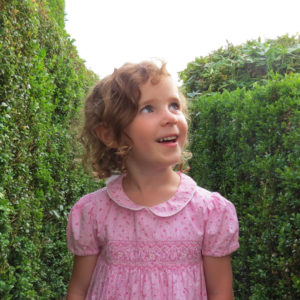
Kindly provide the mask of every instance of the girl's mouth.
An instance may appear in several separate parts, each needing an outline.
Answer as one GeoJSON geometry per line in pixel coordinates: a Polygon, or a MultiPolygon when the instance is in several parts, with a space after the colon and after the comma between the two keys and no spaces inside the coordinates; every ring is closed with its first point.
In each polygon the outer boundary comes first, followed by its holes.
{"type": "Polygon", "coordinates": [[[178,137],[179,136],[171,136],[167,137],[161,138],[156,141],[159,143],[175,143],[177,141],[178,137]]]}

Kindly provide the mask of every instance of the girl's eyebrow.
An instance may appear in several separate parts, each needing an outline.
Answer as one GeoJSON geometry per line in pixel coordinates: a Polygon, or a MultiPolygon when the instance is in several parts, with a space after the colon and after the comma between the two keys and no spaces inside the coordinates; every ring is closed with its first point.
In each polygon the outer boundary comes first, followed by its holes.
{"type": "Polygon", "coordinates": [[[144,104],[142,105],[151,103],[156,100],[154,99],[156,98],[150,98],[152,99],[143,100],[139,101],[139,104],[144,104]]]}
{"type": "MultiPolygon", "coordinates": [[[[157,98],[151,98],[149,99],[140,101],[139,104],[140,105],[145,105],[150,104],[154,102],[159,101],[157,98]]],[[[170,97],[166,100],[171,101],[176,101],[181,102],[179,97],[175,96],[171,96],[173,97],[170,97]]]]}

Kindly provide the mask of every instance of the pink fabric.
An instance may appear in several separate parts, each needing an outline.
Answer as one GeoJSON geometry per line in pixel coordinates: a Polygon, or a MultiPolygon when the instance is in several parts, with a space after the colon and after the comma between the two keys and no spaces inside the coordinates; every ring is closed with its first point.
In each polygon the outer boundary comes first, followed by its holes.
{"type": "Polygon", "coordinates": [[[123,191],[122,184],[123,175],[109,182],[107,187],[85,196],[75,204],[70,214],[67,235],[69,249],[76,255],[99,255],[86,299],[118,299],[122,300],[151,299],[176,300],[207,299],[202,259],[202,255],[217,256],[225,256],[236,250],[239,246],[238,239],[238,221],[233,204],[217,193],[212,193],[200,187],[188,176],[180,173],[181,181],[178,190],[173,197],[166,202],[149,208],[138,205],[132,202],[123,191]]]}

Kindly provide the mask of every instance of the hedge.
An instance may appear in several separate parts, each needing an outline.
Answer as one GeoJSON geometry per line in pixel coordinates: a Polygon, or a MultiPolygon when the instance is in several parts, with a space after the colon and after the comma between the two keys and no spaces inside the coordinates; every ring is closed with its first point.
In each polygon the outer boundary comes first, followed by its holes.
{"type": "Polygon", "coordinates": [[[191,174],[201,186],[211,190],[219,191],[235,204],[240,222],[240,249],[233,255],[234,285],[236,299],[300,299],[300,279],[299,275],[300,255],[299,251],[300,217],[300,113],[300,74],[291,74],[284,77],[276,75],[265,85],[257,85],[252,90],[238,89],[234,91],[201,96],[192,102],[191,109],[192,120],[190,130],[191,136],[190,147],[194,157],[191,161],[191,174]]]}
{"type": "Polygon", "coordinates": [[[55,8],[64,7],[64,1],[0,0],[0,176],[0,299],[56,299],[65,294],[71,267],[71,257],[66,248],[65,231],[68,212],[75,201],[83,194],[95,189],[100,185],[84,173],[78,160],[80,149],[76,137],[77,121],[81,105],[81,100],[89,88],[97,79],[94,73],[86,69],[68,35],[63,28],[63,13],[55,8]]]}
{"type": "Polygon", "coordinates": [[[199,57],[187,65],[186,69],[179,73],[179,76],[182,80],[185,91],[189,97],[193,98],[198,95],[207,94],[215,92],[232,91],[238,88],[242,88],[251,89],[255,83],[267,83],[270,78],[272,73],[277,73],[282,75],[293,72],[293,73],[300,72],[300,35],[292,36],[285,35],[273,40],[268,38],[264,43],[260,39],[248,41],[244,44],[236,46],[228,43],[226,47],[219,49],[204,57],[199,57]]]}

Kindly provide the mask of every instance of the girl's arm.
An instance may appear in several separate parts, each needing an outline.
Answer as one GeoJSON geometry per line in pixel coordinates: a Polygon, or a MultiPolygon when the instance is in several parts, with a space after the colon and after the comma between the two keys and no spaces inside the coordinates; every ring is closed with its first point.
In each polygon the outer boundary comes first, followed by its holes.
{"type": "Polygon", "coordinates": [[[73,271],[71,277],[68,291],[67,300],[84,300],[88,289],[93,272],[97,261],[98,255],[82,256],[76,256],[75,254],[74,259],[73,271]]]}
{"type": "Polygon", "coordinates": [[[203,256],[204,269],[206,284],[208,299],[211,300],[230,300],[234,299],[232,285],[233,278],[232,273],[231,259],[230,256],[218,257],[207,256],[203,256]]]}

